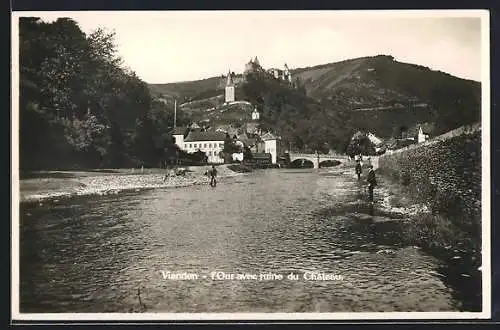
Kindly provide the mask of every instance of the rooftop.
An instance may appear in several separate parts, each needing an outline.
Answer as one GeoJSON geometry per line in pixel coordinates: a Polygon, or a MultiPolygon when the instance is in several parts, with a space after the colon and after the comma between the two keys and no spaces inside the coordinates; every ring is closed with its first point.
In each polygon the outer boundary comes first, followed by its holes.
{"type": "Polygon", "coordinates": [[[171,132],[172,135],[184,135],[186,133],[187,129],[186,127],[174,127],[171,132]]]}
{"type": "Polygon", "coordinates": [[[265,141],[266,140],[272,140],[277,139],[274,135],[268,132],[261,136],[261,139],[265,141]]]}
{"type": "Polygon", "coordinates": [[[197,132],[191,131],[188,135],[184,141],[186,142],[203,141],[224,141],[226,137],[226,133],[222,132],[212,132],[204,131],[206,132],[196,131],[197,132]]]}

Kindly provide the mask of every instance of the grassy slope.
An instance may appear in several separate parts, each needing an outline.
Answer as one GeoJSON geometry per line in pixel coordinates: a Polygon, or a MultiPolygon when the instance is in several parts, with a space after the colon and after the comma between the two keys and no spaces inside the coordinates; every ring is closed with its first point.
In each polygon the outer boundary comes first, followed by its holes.
{"type": "Polygon", "coordinates": [[[296,69],[292,72],[302,81],[310,95],[319,98],[333,96],[340,93],[349,98],[354,107],[357,103],[371,106],[390,104],[396,101],[407,101],[421,102],[432,101],[436,90],[441,89],[463,95],[466,99],[472,97],[477,99],[480,95],[480,84],[474,81],[461,79],[439,71],[434,71],[422,66],[398,62],[387,56],[374,56],[354,59],[312,67],[296,69]]]}
{"type": "Polygon", "coordinates": [[[440,126],[436,134],[479,120],[480,112],[480,99],[481,87],[479,82],[457,78],[448,74],[421,66],[394,61],[392,57],[386,56],[376,56],[350,60],[307,68],[298,69],[294,72],[301,80],[310,96],[317,98],[339,98],[347,102],[351,110],[366,108],[387,107],[383,110],[363,111],[352,113],[353,124],[359,129],[364,129],[373,131],[381,137],[390,137],[395,126],[403,125],[409,127],[422,122],[435,122],[441,119],[445,123],[440,126]]]}
{"type": "Polygon", "coordinates": [[[190,114],[192,119],[195,121],[200,121],[205,119],[209,119],[210,123],[223,124],[230,124],[234,122],[241,121],[247,121],[251,120],[251,112],[253,111],[253,107],[249,105],[243,104],[234,104],[230,105],[218,105],[215,109],[211,110],[207,110],[207,108],[199,107],[201,108],[194,108],[186,109],[190,114]]]}
{"type": "Polygon", "coordinates": [[[207,98],[224,92],[219,86],[222,77],[212,77],[206,79],[174,83],[160,84],[149,84],[150,90],[153,96],[163,95],[167,97],[174,97],[186,101],[191,98],[195,99],[196,95],[205,93],[207,98]]]}

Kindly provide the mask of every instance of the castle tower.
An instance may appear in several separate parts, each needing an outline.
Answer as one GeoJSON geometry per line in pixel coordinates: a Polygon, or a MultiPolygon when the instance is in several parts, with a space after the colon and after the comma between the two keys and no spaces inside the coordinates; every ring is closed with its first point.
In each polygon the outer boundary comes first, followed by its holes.
{"type": "Polygon", "coordinates": [[[226,85],[225,90],[225,102],[227,103],[236,101],[235,100],[235,89],[232,77],[231,71],[228,72],[228,73],[226,85]]]}
{"type": "Polygon", "coordinates": [[[253,62],[251,58],[248,63],[245,65],[245,69],[244,73],[246,74],[252,71],[253,67],[253,62]]]}
{"type": "Polygon", "coordinates": [[[257,67],[260,66],[260,63],[257,57],[258,56],[256,56],[253,62],[257,67]]]}

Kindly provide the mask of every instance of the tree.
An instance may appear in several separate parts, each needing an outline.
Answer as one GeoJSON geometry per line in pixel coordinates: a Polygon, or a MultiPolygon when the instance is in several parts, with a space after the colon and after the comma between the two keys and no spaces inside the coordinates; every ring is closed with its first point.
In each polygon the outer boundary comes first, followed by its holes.
{"type": "Polygon", "coordinates": [[[247,146],[245,146],[243,152],[243,159],[246,160],[251,160],[253,157],[252,153],[249,147],[247,146]]]}
{"type": "Polygon", "coordinates": [[[226,137],[225,137],[223,150],[224,154],[229,155],[233,155],[231,154],[239,152],[241,151],[238,145],[237,146],[233,138],[231,138],[229,134],[226,133],[226,137]]]}
{"type": "Polygon", "coordinates": [[[124,67],[121,59],[117,54],[113,33],[98,29],[88,35],[81,31],[77,23],[68,18],[61,18],[52,23],[46,23],[37,18],[21,18],[19,23],[20,31],[20,141],[21,169],[81,166],[95,167],[102,166],[127,166],[139,163],[156,164],[164,155],[161,141],[165,141],[166,121],[156,122],[148,86],[132,71],[124,67]]]}

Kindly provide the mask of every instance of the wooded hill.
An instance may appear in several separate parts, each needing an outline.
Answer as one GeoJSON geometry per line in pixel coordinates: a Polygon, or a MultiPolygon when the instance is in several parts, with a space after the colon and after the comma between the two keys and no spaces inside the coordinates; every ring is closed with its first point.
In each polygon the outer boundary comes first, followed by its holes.
{"type": "MultiPolygon", "coordinates": [[[[349,112],[349,129],[371,131],[384,138],[390,137],[396,126],[410,127],[419,122],[432,122],[436,124],[435,134],[439,134],[463,125],[480,120],[481,87],[479,82],[457,78],[449,74],[417,65],[398,62],[391,56],[381,55],[377,56],[358,58],[339,62],[291,70],[298,84],[305,92],[305,96],[310,99],[309,103],[329,104],[329,111],[349,112]]],[[[221,83],[222,76],[202,80],[161,85],[155,84],[149,85],[154,94],[166,97],[176,97],[195,100],[201,104],[209,99],[212,107],[223,102],[224,89],[221,83]]],[[[237,89],[237,98],[250,101],[241,91],[245,88],[241,85],[237,89]]],[[[273,79],[262,76],[260,82],[273,79]]],[[[310,110],[300,108],[305,114],[310,110]]],[[[290,106],[301,107],[301,103],[290,106]]]]}
{"type": "Polygon", "coordinates": [[[481,105],[481,86],[479,82],[458,78],[446,73],[432,70],[427,67],[395,61],[392,56],[382,56],[367,57],[295,70],[294,73],[300,80],[305,87],[309,96],[318,99],[330,99],[341,98],[347,103],[352,114],[353,123],[358,129],[371,130],[384,138],[391,134],[394,125],[403,125],[409,127],[418,122],[436,122],[436,134],[440,134],[465,124],[480,121],[481,105]]]}

